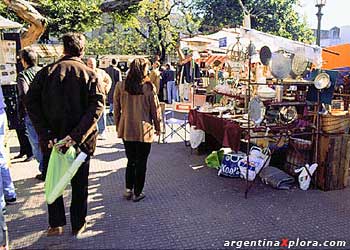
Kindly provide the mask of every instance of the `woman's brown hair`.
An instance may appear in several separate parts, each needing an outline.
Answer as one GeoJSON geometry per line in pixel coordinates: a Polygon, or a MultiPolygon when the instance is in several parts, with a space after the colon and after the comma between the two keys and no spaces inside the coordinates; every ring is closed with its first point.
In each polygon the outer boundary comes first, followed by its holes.
{"type": "Polygon", "coordinates": [[[143,93],[142,89],[142,85],[144,81],[147,76],[146,68],[149,64],[149,60],[142,58],[137,58],[131,63],[129,71],[125,81],[125,89],[129,94],[134,95],[142,95],[143,93]]]}

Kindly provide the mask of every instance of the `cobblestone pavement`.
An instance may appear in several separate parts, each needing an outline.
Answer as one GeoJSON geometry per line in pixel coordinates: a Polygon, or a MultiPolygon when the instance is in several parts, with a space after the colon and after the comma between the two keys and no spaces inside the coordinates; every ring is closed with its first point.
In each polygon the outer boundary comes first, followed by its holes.
{"type": "MultiPolygon", "coordinates": [[[[8,222],[11,249],[190,249],[218,249],[224,247],[225,240],[279,240],[283,238],[309,240],[346,240],[350,245],[350,189],[330,192],[323,192],[318,190],[302,191],[296,188],[289,191],[278,191],[260,183],[256,184],[249,194],[248,200],[244,198],[244,182],[240,180],[218,177],[215,170],[207,168],[194,169],[189,166],[203,164],[205,156],[190,155],[190,149],[181,143],[153,144],[149,162],[145,188],[146,198],[137,204],[122,199],[126,161],[123,145],[116,135],[113,127],[108,127],[108,141],[99,141],[96,153],[91,162],[89,193],[88,226],[87,230],[78,240],[70,235],[69,219],[63,236],[47,238],[45,234],[47,226],[47,210],[44,199],[43,184],[33,178],[38,172],[36,162],[13,164],[11,169],[18,195],[18,201],[15,205],[9,206],[6,218],[8,222]]],[[[65,197],[67,218],[69,218],[70,191],[66,190],[65,197]]],[[[11,146],[12,157],[18,152],[17,140],[12,137],[11,146]]],[[[320,246],[312,249],[322,249],[320,246]]],[[[325,249],[338,249],[334,247],[325,249]]]]}

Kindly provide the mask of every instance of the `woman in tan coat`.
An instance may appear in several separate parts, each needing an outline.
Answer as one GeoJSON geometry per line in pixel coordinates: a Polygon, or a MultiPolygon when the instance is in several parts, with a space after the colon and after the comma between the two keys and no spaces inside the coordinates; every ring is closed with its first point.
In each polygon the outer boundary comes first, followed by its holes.
{"type": "Polygon", "coordinates": [[[141,58],[135,60],[131,63],[129,72],[125,81],[117,85],[114,94],[114,115],[118,137],[123,139],[126,155],[128,160],[125,177],[126,181],[126,189],[123,196],[130,201],[131,197],[136,202],[146,197],[142,192],[144,187],[147,161],[151,149],[151,145],[155,133],[159,135],[160,131],[160,127],[161,111],[155,87],[150,81],[147,75],[149,62],[145,59],[141,58]]]}

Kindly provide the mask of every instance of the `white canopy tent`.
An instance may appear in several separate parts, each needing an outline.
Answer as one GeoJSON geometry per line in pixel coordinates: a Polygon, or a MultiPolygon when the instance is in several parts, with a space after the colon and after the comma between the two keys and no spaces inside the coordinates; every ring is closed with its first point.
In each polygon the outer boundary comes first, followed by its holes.
{"type": "Polygon", "coordinates": [[[22,27],[23,26],[19,23],[12,21],[1,16],[0,17],[0,29],[18,29],[22,27]]]}
{"type": "MultiPolygon", "coordinates": [[[[244,28],[236,28],[234,29],[224,29],[218,32],[208,35],[199,35],[192,38],[185,38],[181,39],[180,46],[182,48],[186,47],[191,49],[200,51],[205,49],[213,51],[216,49],[222,51],[227,51],[234,49],[233,47],[237,41],[237,37],[240,37],[239,41],[242,46],[247,48],[251,41],[258,52],[263,46],[268,46],[272,52],[282,50],[292,54],[298,53],[302,53],[308,61],[312,62],[317,67],[321,67],[322,63],[322,47],[307,44],[281,37],[261,32],[256,30],[244,28]],[[225,42],[220,44],[220,40],[225,42]]],[[[252,61],[259,61],[259,56],[255,55],[252,61]]]]}
{"type": "Polygon", "coordinates": [[[311,62],[319,69],[322,65],[322,48],[316,45],[311,45],[296,41],[281,37],[265,33],[253,29],[241,28],[241,35],[244,39],[244,41],[252,41],[252,42],[257,50],[264,46],[268,46],[272,52],[279,51],[277,50],[282,50],[292,54],[301,53],[304,55],[307,60],[311,62]]]}

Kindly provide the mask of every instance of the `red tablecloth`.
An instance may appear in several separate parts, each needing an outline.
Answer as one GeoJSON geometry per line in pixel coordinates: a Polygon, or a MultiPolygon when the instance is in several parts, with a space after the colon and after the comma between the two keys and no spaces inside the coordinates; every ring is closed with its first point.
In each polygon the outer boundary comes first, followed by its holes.
{"type": "Polygon", "coordinates": [[[229,147],[233,150],[238,151],[240,146],[241,133],[241,129],[239,125],[232,121],[217,117],[211,114],[206,113],[202,113],[195,110],[191,110],[189,114],[189,122],[191,126],[195,126],[197,130],[198,128],[213,136],[218,142],[222,143],[222,147],[229,147]]]}

